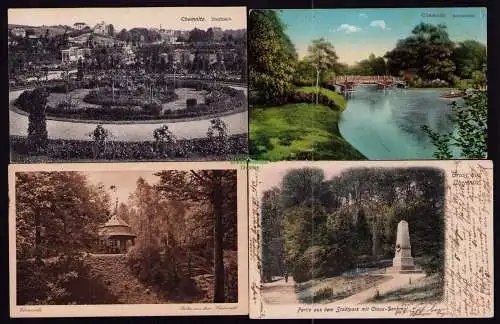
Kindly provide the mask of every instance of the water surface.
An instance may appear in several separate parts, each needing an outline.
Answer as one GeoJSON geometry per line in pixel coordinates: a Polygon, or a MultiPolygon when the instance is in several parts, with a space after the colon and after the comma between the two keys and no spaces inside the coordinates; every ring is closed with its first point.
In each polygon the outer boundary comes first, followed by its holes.
{"type": "Polygon", "coordinates": [[[447,89],[405,89],[377,90],[375,86],[359,86],[347,104],[346,110],[342,113],[339,123],[339,128],[342,135],[346,140],[370,160],[434,159],[433,154],[435,150],[427,135],[422,131],[421,126],[427,125],[432,129],[443,133],[454,131],[454,125],[449,119],[452,107],[450,99],[443,99],[438,96],[447,89]]]}

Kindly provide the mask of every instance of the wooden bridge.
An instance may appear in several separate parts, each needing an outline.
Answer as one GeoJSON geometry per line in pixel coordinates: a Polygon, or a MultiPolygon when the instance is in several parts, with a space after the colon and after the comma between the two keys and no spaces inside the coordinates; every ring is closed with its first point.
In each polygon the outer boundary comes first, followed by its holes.
{"type": "Polygon", "coordinates": [[[326,83],[335,88],[336,91],[340,93],[347,94],[353,92],[355,87],[359,85],[366,84],[377,85],[377,89],[385,89],[393,87],[398,87],[403,88],[407,87],[407,83],[402,79],[397,77],[391,76],[372,76],[350,75],[346,75],[342,76],[337,76],[329,82],[326,83]]]}

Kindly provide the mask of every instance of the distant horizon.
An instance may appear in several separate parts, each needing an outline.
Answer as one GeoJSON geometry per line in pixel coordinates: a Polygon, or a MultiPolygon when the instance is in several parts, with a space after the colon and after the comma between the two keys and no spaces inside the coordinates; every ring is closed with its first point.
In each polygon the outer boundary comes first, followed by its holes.
{"type": "Polygon", "coordinates": [[[85,22],[90,28],[103,21],[107,24],[112,24],[117,32],[123,29],[142,28],[161,28],[185,31],[196,28],[206,30],[210,28],[220,28],[224,30],[246,30],[246,7],[240,7],[125,7],[119,8],[38,8],[8,9],[8,24],[35,27],[46,27],[62,25],[71,26],[78,22],[85,22]]]}
{"type": "Polygon", "coordinates": [[[302,58],[307,55],[307,49],[313,39],[324,38],[332,43],[339,58],[339,62],[351,65],[367,58],[372,53],[377,56],[384,56],[386,52],[392,50],[396,45],[397,41],[410,36],[413,28],[420,23],[443,24],[447,26],[447,31],[451,40],[457,42],[468,40],[475,40],[487,46],[486,8],[480,7],[452,7],[448,8],[412,8],[342,9],[289,9],[279,10],[279,14],[286,27],[285,32],[295,46],[298,56],[302,58]]]}

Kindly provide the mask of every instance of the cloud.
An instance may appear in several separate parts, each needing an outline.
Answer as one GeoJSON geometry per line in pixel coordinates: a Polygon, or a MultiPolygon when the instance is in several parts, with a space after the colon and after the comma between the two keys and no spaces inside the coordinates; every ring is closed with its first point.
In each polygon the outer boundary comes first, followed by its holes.
{"type": "Polygon", "coordinates": [[[370,23],[370,26],[374,27],[378,27],[382,29],[388,29],[384,20],[375,20],[370,23]]]}
{"type": "Polygon", "coordinates": [[[346,24],[342,24],[335,30],[338,31],[342,31],[348,34],[351,33],[358,32],[362,30],[362,29],[363,28],[352,25],[346,24]]]}
{"type": "Polygon", "coordinates": [[[368,18],[368,15],[364,13],[360,13],[359,16],[360,17],[364,18],[368,18]]]}

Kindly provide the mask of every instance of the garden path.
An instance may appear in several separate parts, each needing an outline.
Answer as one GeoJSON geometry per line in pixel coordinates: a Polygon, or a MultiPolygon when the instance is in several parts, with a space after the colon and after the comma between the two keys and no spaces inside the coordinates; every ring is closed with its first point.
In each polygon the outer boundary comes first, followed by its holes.
{"type": "Polygon", "coordinates": [[[266,304],[300,304],[298,297],[295,291],[295,283],[292,277],[289,277],[286,283],[283,277],[273,282],[263,284],[262,293],[263,299],[266,304]]]}
{"type": "Polygon", "coordinates": [[[425,277],[425,273],[415,273],[407,274],[391,273],[387,273],[387,275],[393,277],[389,280],[385,281],[374,287],[370,288],[348,297],[327,305],[335,305],[339,304],[346,305],[351,305],[365,303],[369,299],[375,296],[377,288],[380,294],[384,294],[388,292],[397,290],[409,285],[410,279],[413,283],[425,277]]]}
{"type": "MultiPolygon", "coordinates": [[[[153,131],[163,125],[167,125],[169,128],[178,139],[184,139],[205,138],[207,131],[211,124],[209,119],[186,121],[173,122],[151,121],[143,121],[139,123],[107,124],[103,126],[110,131],[114,140],[134,142],[141,141],[149,141],[153,140],[153,131]]],[[[48,137],[51,139],[74,140],[89,140],[91,132],[95,129],[96,123],[66,121],[47,120],[47,125],[48,137]]],[[[228,135],[236,135],[248,133],[248,118],[247,111],[242,112],[220,117],[228,126],[228,135]]],[[[10,135],[21,136],[27,136],[28,122],[28,117],[15,111],[9,107],[9,113],[10,135]]],[[[9,92],[9,102],[12,103],[24,90],[15,91],[9,92]]]]}

